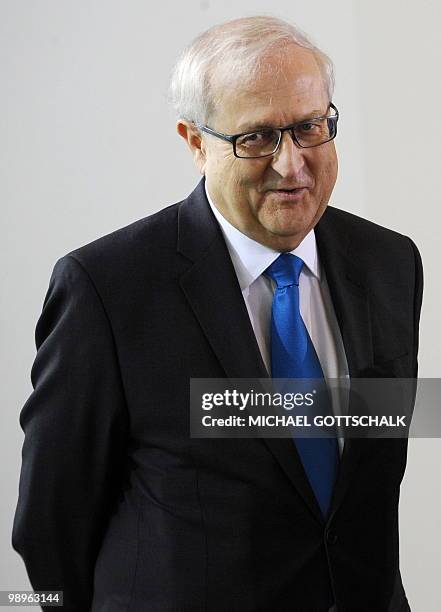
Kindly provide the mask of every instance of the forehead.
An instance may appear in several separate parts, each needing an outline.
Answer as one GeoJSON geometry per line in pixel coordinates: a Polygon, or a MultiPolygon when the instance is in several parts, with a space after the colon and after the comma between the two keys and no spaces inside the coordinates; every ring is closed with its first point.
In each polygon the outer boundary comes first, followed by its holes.
{"type": "Polygon", "coordinates": [[[283,126],[317,114],[325,114],[329,102],[323,75],[315,56],[311,51],[297,46],[290,46],[265,58],[252,82],[225,88],[221,93],[215,121],[219,128],[229,133],[239,132],[265,125],[283,126]]]}

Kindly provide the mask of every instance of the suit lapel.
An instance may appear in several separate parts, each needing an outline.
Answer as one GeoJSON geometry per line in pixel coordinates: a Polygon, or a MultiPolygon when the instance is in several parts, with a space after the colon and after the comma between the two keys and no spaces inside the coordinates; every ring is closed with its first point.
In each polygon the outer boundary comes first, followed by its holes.
{"type": "MultiPolygon", "coordinates": [[[[373,351],[371,327],[371,316],[369,304],[369,295],[365,273],[357,267],[356,257],[351,255],[350,236],[345,235],[336,218],[334,209],[328,208],[315,230],[320,260],[325,272],[334,308],[342,337],[351,378],[363,376],[363,371],[370,368],[373,363],[373,351]]],[[[330,520],[336,511],[349,487],[357,469],[364,448],[362,439],[348,438],[345,442],[330,512],[330,520]]]]}
{"type": "Polygon", "coordinates": [[[251,324],[247,310],[231,259],[220,229],[206,199],[203,179],[195,190],[181,206],[179,213],[179,228],[178,251],[192,261],[193,265],[183,274],[180,280],[181,287],[212,348],[229,378],[260,378],[268,376],[251,324]]]}
{"type": "Polygon", "coordinates": [[[365,273],[357,267],[355,256],[351,256],[349,243],[350,238],[339,231],[338,220],[334,218],[334,209],[328,209],[325,213],[315,229],[318,250],[321,263],[324,268],[331,296],[342,337],[351,377],[357,377],[373,364],[373,356],[369,299],[365,273]]]}

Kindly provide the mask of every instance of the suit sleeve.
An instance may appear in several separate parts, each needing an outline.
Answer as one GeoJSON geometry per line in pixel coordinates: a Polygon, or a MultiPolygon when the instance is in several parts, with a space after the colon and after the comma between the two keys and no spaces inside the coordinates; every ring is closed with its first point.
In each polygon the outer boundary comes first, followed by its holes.
{"type": "Polygon", "coordinates": [[[94,566],[109,516],[121,490],[126,460],[127,412],[113,335],[102,302],[89,277],[80,264],[70,255],[58,260],[54,269],[42,313],[36,328],[37,353],[31,375],[34,390],[21,411],[20,423],[25,435],[23,446],[18,502],[13,524],[12,545],[22,557],[34,590],[64,590],[64,612],[87,612],[92,604],[94,566]]]}
{"type": "Polygon", "coordinates": [[[414,360],[415,364],[414,369],[414,376],[417,377],[418,369],[418,359],[419,337],[419,326],[423,294],[423,270],[421,257],[417,247],[411,239],[409,238],[413,253],[414,259],[415,288],[414,293],[414,360]]]}

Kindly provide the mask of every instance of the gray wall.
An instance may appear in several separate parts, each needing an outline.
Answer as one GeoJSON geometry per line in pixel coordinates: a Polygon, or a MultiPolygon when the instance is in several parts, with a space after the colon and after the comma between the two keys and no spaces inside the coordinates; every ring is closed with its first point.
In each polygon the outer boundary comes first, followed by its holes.
{"type": "MultiPolygon", "coordinates": [[[[23,435],[18,425],[18,413],[31,389],[29,372],[35,353],[33,334],[52,267],[58,257],[76,247],[186,196],[199,179],[183,141],[179,140],[165,98],[169,74],[177,53],[197,32],[225,19],[268,11],[268,0],[223,1],[191,0],[181,3],[164,0],[156,5],[144,0],[0,0],[0,191],[2,234],[0,267],[2,284],[1,331],[1,360],[3,408],[1,412],[0,589],[29,588],[22,561],[9,545],[16,498],[23,435]]],[[[342,115],[337,143],[340,157],[340,175],[331,203],[412,236],[420,248],[425,268],[426,284],[422,323],[420,358],[420,376],[440,377],[441,287],[437,236],[441,219],[439,208],[439,145],[441,139],[439,71],[440,61],[439,25],[441,14],[438,1],[376,1],[273,0],[271,13],[297,22],[333,57],[337,67],[337,86],[334,99],[342,115]]],[[[441,539],[440,440],[411,440],[400,508],[402,576],[414,611],[437,612],[441,609],[441,592],[439,585],[441,539]]]]}

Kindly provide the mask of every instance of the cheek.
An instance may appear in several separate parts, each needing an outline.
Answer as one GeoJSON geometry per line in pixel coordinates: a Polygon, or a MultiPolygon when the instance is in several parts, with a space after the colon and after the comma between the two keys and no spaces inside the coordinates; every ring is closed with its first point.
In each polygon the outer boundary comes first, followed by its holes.
{"type": "Polygon", "coordinates": [[[326,158],[322,160],[319,166],[318,179],[318,186],[321,191],[326,192],[330,192],[333,188],[337,177],[338,165],[337,158],[335,154],[326,155],[326,158]]]}
{"type": "Polygon", "coordinates": [[[267,178],[271,171],[270,164],[268,161],[260,160],[238,160],[243,162],[242,163],[238,177],[238,182],[242,187],[242,189],[246,189],[251,197],[255,197],[264,190],[265,185],[269,183],[267,178]]]}
{"type": "Polygon", "coordinates": [[[245,198],[258,186],[258,177],[255,170],[252,165],[247,163],[247,161],[237,160],[237,163],[233,163],[226,171],[224,174],[224,180],[230,191],[245,198]]]}
{"type": "Polygon", "coordinates": [[[337,175],[338,165],[338,160],[334,143],[332,141],[331,146],[331,151],[329,157],[329,161],[328,165],[330,176],[334,178],[335,179],[337,175]]]}
{"type": "Polygon", "coordinates": [[[331,161],[330,162],[328,167],[327,178],[328,187],[332,190],[336,181],[338,169],[338,165],[337,158],[336,158],[331,161]]]}

